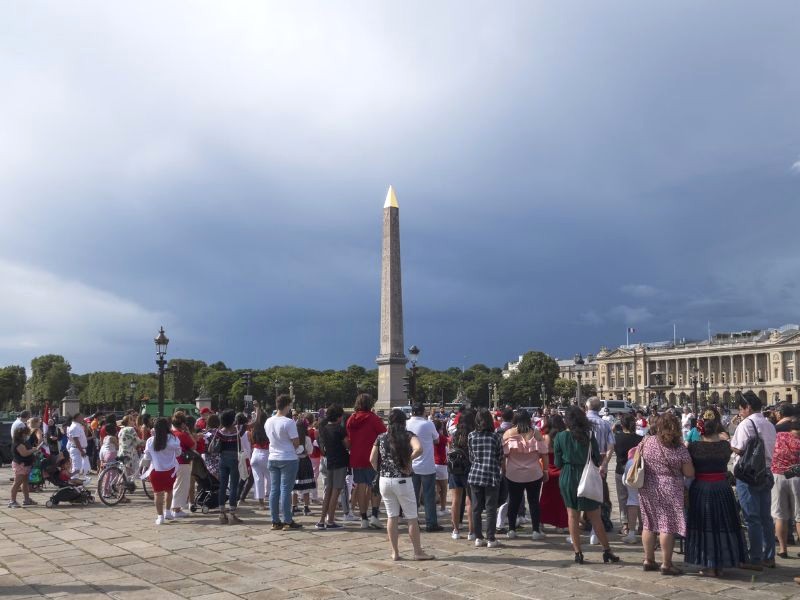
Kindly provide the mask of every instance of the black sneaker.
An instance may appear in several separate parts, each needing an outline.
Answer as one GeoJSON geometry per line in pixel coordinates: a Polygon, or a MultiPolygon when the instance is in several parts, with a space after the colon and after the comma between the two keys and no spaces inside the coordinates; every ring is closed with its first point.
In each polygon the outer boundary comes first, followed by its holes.
{"type": "Polygon", "coordinates": [[[335,522],[333,523],[327,523],[326,525],[327,529],[341,529],[344,527],[343,526],[335,522]]]}
{"type": "Polygon", "coordinates": [[[430,533],[443,531],[444,528],[440,525],[436,524],[437,525],[432,525],[426,526],[426,532],[430,533]]]}
{"type": "Polygon", "coordinates": [[[284,524],[280,522],[273,522],[271,527],[272,531],[279,531],[283,530],[284,526],[284,524]]]}
{"type": "Polygon", "coordinates": [[[319,522],[315,524],[315,528],[318,530],[325,530],[326,528],[326,524],[323,522],[319,522]]]}
{"type": "Polygon", "coordinates": [[[290,522],[292,523],[287,523],[283,525],[283,529],[284,531],[291,530],[297,530],[302,528],[302,525],[294,521],[290,522]]]}

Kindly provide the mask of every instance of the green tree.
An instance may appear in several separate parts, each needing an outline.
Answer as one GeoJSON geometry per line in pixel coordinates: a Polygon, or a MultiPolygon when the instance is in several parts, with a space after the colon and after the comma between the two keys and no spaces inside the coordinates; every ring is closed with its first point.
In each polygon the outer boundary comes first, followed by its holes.
{"type": "Polygon", "coordinates": [[[71,368],[70,364],[65,360],[63,356],[50,354],[37,357],[31,361],[32,376],[30,384],[34,405],[43,406],[45,402],[55,405],[61,401],[71,382],[70,374],[71,368]]]}
{"type": "Polygon", "coordinates": [[[558,364],[553,358],[542,352],[536,351],[529,351],[523,355],[518,372],[512,374],[509,378],[502,381],[500,385],[501,397],[504,404],[521,405],[542,404],[542,384],[547,395],[552,395],[559,372],[558,364]]]}
{"type": "Polygon", "coordinates": [[[21,409],[24,395],[27,377],[25,368],[21,366],[8,366],[0,368],[0,406],[3,410],[10,411],[21,409]]]}
{"type": "Polygon", "coordinates": [[[195,387],[195,374],[207,367],[205,362],[196,360],[175,358],[169,361],[168,366],[170,373],[165,382],[165,398],[171,399],[175,402],[181,402],[185,403],[194,401],[198,388],[195,387]]]}
{"type": "Polygon", "coordinates": [[[564,399],[567,399],[575,397],[577,389],[577,381],[563,378],[559,378],[555,381],[554,388],[554,396],[564,399]]]}

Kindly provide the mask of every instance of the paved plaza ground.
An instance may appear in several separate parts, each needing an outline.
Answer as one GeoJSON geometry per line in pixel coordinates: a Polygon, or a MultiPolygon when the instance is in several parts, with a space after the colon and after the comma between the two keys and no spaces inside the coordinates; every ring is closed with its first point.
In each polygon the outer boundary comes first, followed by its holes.
{"type": "MultiPolygon", "coordinates": [[[[43,507],[51,491],[33,494],[40,506],[26,509],[3,509],[0,513],[0,597],[11,599],[68,597],[73,600],[102,598],[163,600],[184,598],[215,600],[246,598],[255,600],[353,598],[419,598],[425,600],[448,600],[458,598],[547,598],[679,598],[683,600],[719,599],[758,600],[800,597],[800,588],[791,579],[800,573],[800,559],[779,561],[779,568],[756,574],[731,569],[721,581],[692,575],[674,578],[641,571],[642,550],[614,541],[614,549],[625,561],[616,565],[603,565],[599,546],[584,549],[591,564],[576,566],[563,536],[550,531],[547,540],[533,543],[526,534],[515,540],[504,540],[498,549],[476,548],[465,540],[452,541],[448,527],[441,533],[423,534],[423,546],[438,557],[433,562],[389,561],[389,544],[383,531],[362,531],[354,523],[339,531],[315,531],[316,516],[297,519],[307,527],[298,532],[270,532],[270,517],[249,504],[241,510],[244,525],[220,526],[216,514],[193,516],[177,523],[155,527],[153,505],[139,492],[132,495],[132,503],[111,508],[100,505],[43,507]]],[[[11,469],[0,468],[0,495],[4,507],[9,494],[11,469]]],[[[402,527],[401,552],[410,557],[410,545],[402,527]]]]}

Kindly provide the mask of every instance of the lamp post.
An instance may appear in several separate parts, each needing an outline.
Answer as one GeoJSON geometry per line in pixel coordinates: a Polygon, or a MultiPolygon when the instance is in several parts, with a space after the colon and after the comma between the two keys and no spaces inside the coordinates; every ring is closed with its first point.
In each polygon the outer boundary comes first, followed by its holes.
{"type": "Polygon", "coordinates": [[[542,404],[542,408],[547,407],[546,387],[544,383],[542,383],[540,389],[540,399],[542,404]]]}
{"type": "Polygon", "coordinates": [[[600,399],[603,400],[603,386],[601,383],[598,388],[599,394],[600,399]]]}
{"type": "Polygon", "coordinates": [[[581,403],[581,396],[582,370],[585,363],[581,353],[577,353],[574,358],[575,368],[577,378],[576,403],[579,407],[581,403]]]}
{"type": "Polygon", "coordinates": [[[417,400],[416,393],[417,365],[417,361],[420,353],[420,349],[416,345],[412,345],[408,350],[410,357],[411,365],[408,382],[409,382],[408,389],[409,405],[413,404],[417,400]]]}
{"type": "Polygon", "coordinates": [[[242,374],[242,378],[245,383],[244,412],[249,416],[253,411],[253,399],[251,395],[251,391],[252,373],[248,371],[242,374]]]}
{"type": "Polygon", "coordinates": [[[164,358],[166,354],[169,341],[162,326],[157,337],[153,340],[156,346],[156,363],[158,367],[158,417],[164,416],[164,377],[166,362],[164,358]]]}
{"type": "MultiPolygon", "coordinates": [[[[293,381],[289,381],[289,395],[291,399],[292,403],[293,406],[295,401],[294,386],[293,381]]],[[[277,409],[277,404],[276,407],[277,409]]]]}
{"type": "Polygon", "coordinates": [[[277,410],[277,401],[279,392],[279,388],[280,382],[276,379],[274,380],[275,396],[275,407],[277,410]]]}
{"type": "Polygon", "coordinates": [[[698,414],[698,392],[699,372],[699,368],[695,365],[692,371],[693,375],[691,381],[693,388],[693,411],[695,416],[699,415],[698,414]]]}
{"type": "Polygon", "coordinates": [[[135,396],[135,392],[137,385],[136,381],[132,378],[129,383],[130,393],[130,405],[132,409],[133,409],[137,408],[134,406],[135,396]]]}

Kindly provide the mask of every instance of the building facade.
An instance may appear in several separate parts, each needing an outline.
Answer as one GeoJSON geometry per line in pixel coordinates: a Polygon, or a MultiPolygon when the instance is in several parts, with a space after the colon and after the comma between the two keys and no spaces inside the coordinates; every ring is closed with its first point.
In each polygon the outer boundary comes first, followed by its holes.
{"type": "Polygon", "coordinates": [[[595,357],[591,354],[586,356],[584,365],[576,365],[574,359],[561,360],[557,360],[559,368],[559,377],[565,379],[578,381],[580,376],[580,381],[582,385],[588,385],[593,384],[597,388],[599,384],[598,375],[598,363],[595,357]]]}
{"type": "Polygon", "coordinates": [[[766,405],[782,401],[797,402],[800,391],[798,368],[800,361],[800,325],[787,325],[777,329],[718,334],[705,342],[639,344],[620,347],[610,351],[604,348],[597,355],[597,386],[600,397],[607,399],[618,398],[642,405],[650,403],[657,394],[650,386],[660,382],[672,388],[663,391],[663,398],[671,404],[684,404],[692,398],[695,378],[698,384],[708,383],[708,392],[698,392],[700,401],[728,404],[738,392],[754,391],[766,405]]]}

